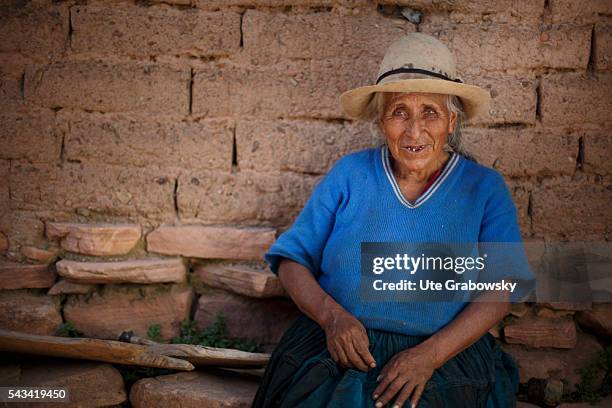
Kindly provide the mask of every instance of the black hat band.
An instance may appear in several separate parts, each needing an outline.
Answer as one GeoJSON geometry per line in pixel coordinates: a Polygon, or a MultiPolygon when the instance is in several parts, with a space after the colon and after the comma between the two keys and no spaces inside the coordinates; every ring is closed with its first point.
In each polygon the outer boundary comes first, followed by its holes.
{"type": "Polygon", "coordinates": [[[454,82],[463,83],[462,79],[452,79],[442,74],[431,71],[426,70],[417,68],[407,68],[401,67],[403,68],[394,69],[386,72],[380,75],[375,83],[377,84],[383,79],[388,76],[393,75],[399,73],[418,73],[454,82]]]}

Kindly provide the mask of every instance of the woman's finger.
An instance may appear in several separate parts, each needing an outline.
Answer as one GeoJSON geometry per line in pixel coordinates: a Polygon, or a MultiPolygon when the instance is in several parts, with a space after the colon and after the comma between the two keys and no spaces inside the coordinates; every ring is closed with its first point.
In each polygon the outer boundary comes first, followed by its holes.
{"type": "Polygon", "coordinates": [[[414,382],[410,382],[405,384],[402,388],[393,405],[392,408],[399,408],[404,406],[404,404],[408,399],[413,392],[416,384],[414,382]]]}
{"type": "Polygon", "coordinates": [[[394,381],[396,377],[387,373],[389,371],[384,368],[383,369],[377,379],[381,379],[379,383],[375,389],[372,395],[373,399],[378,399],[385,391],[390,384],[394,381]]]}
{"type": "MultiPolygon", "coordinates": [[[[356,351],[359,355],[361,359],[368,367],[373,368],[376,366],[376,362],[369,350],[369,341],[366,335],[366,341],[361,340],[357,338],[353,340],[354,347],[356,351]]],[[[365,371],[367,371],[367,367],[366,369],[365,371]]]]}
{"type": "Polygon", "coordinates": [[[419,384],[416,388],[412,397],[411,402],[411,408],[413,408],[417,407],[418,403],[423,392],[425,387],[425,384],[419,384]]]}
{"type": "Polygon", "coordinates": [[[352,342],[345,345],[344,350],[353,368],[355,368],[364,372],[368,370],[368,367],[361,357],[355,349],[352,342]]]}
{"type": "Polygon", "coordinates": [[[339,363],[341,366],[346,368],[349,367],[349,361],[342,347],[338,346],[336,346],[336,351],[339,359],[339,363]]]}
{"type": "Polygon", "coordinates": [[[398,376],[388,385],[380,397],[376,400],[375,405],[376,408],[382,407],[394,398],[406,383],[405,379],[399,376],[398,376]]]}
{"type": "Polygon", "coordinates": [[[328,344],[328,350],[333,361],[334,361],[337,363],[339,363],[339,358],[334,346],[332,344],[328,344]]]}

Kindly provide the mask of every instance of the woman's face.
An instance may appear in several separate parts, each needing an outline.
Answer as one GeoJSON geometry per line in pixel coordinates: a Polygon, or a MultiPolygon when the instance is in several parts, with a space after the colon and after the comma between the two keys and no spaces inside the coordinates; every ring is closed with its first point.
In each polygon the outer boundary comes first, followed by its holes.
{"type": "Polygon", "coordinates": [[[385,96],[385,103],[381,120],[383,129],[390,151],[402,170],[408,172],[424,172],[434,171],[443,163],[447,156],[443,149],[449,134],[453,131],[458,114],[449,112],[446,105],[446,95],[429,93],[392,93],[385,96]]]}

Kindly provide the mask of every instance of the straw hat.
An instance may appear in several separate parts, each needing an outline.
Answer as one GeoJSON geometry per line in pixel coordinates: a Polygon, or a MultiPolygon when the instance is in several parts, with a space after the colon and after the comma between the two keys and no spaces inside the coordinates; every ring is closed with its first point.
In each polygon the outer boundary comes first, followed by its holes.
{"type": "Polygon", "coordinates": [[[488,109],[490,101],[490,92],[478,86],[466,84],[457,76],[454,58],[449,49],[439,40],[431,36],[417,32],[408,34],[393,42],[387,50],[380,67],[375,85],[371,85],[360,87],[344,92],[340,97],[341,106],[347,115],[354,118],[362,118],[365,109],[376,92],[423,92],[455,95],[461,98],[467,120],[485,113],[488,109]]]}

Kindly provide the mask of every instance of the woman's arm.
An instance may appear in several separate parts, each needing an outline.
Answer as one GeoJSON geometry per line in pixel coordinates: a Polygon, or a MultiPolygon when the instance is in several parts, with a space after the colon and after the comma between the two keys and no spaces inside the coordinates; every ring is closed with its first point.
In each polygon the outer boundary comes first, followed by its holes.
{"type": "Polygon", "coordinates": [[[510,312],[509,293],[487,292],[480,295],[477,301],[469,304],[445,327],[420,344],[397,354],[384,366],[379,377],[380,382],[373,394],[373,398],[377,400],[376,407],[383,406],[397,395],[394,406],[402,407],[405,401],[411,396],[412,407],[416,407],[427,382],[435,370],[443,365],[453,357],[474,343],[510,312]]]}
{"type": "Polygon", "coordinates": [[[322,289],[310,271],[300,264],[284,258],[279,265],[279,277],[283,286],[300,310],[323,328],[326,334],[328,349],[334,361],[345,367],[353,367],[366,372],[370,367],[375,367],[375,361],[369,350],[369,340],[363,325],[322,289]]]}
{"type": "Polygon", "coordinates": [[[445,327],[436,333],[424,342],[436,352],[435,367],[436,369],[440,367],[447,361],[474,343],[488,331],[492,327],[500,321],[510,312],[511,306],[508,300],[509,293],[500,294],[493,292],[486,292],[481,295],[476,302],[471,303],[450,323],[445,327]]]}

